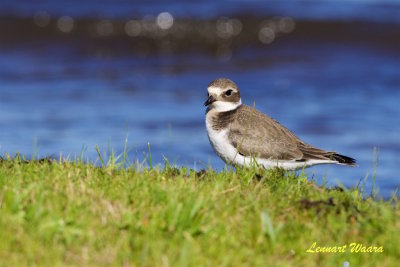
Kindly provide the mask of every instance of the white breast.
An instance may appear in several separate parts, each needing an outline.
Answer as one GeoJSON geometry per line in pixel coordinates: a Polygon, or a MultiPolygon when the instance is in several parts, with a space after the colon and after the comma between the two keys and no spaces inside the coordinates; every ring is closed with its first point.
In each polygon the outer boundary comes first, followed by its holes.
{"type": "Polygon", "coordinates": [[[206,127],[208,136],[210,143],[214,150],[220,158],[221,157],[227,164],[232,163],[232,162],[237,154],[238,154],[236,148],[233,147],[230,143],[228,139],[228,129],[219,130],[219,131],[213,129],[211,125],[210,118],[212,116],[206,116],[206,127]]]}

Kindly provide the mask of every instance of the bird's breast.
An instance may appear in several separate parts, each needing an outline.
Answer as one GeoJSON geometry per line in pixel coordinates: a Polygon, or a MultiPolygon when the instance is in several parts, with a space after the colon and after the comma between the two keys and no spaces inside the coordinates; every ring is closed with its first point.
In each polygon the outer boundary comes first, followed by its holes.
{"type": "Polygon", "coordinates": [[[237,151],[230,142],[228,137],[229,129],[228,127],[223,128],[215,127],[215,119],[212,115],[208,116],[207,114],[206,119],[206,127],[208,136],[210,143],[217,155],[223,159],[227,163],[232,161],[237,153],[237,151]]]}

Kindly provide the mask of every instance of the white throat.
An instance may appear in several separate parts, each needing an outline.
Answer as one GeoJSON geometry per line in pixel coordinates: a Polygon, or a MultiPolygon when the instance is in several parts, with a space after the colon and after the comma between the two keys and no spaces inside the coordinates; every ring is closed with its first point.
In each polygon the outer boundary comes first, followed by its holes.
{"type": "Polygon", "coordinates": [[[212,109],[218,112],[224,112],[234,110],[239,107],[242,103],[240,99],[238,102],[232,102],[220,101],[216,101],[209,106],[209,109],[212,109]]]}

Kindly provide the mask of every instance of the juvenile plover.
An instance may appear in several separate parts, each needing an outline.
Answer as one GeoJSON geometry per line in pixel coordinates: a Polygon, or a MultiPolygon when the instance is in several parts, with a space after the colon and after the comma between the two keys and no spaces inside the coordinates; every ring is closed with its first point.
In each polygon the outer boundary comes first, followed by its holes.
{"type": "Polygon", "coordinates": [[[228,164],[230,164],[248,167],[252,164],[262,165],[265,168],[272,168],[277,167],[289,170],[296,170],[319,164],[339,164],[351,166],[355,166],[356,161],[352,158],[344,156],[332,151],[326,151],[312,146],[304,142],[289,130],[273,119],[252,107],[248,106],[242,104],[239,90],[236,84],[231,80],[224,78],[220,78],[211,82],[208,86],[208,98],[204,104],[207,108],[206,113],[206,127],[209,140],[213,148],[220,158],[228,164]]]}

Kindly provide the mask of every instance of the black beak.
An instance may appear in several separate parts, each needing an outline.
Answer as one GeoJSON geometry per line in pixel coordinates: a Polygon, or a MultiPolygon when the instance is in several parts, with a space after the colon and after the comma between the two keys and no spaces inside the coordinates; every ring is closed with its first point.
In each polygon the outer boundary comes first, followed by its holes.
{"type": "Polygon", "coordinates": [[[215,99],[211,94],[205,102],[204,101],[204,106],[207,106],[211,104],[217,100],[215,99]]]}

